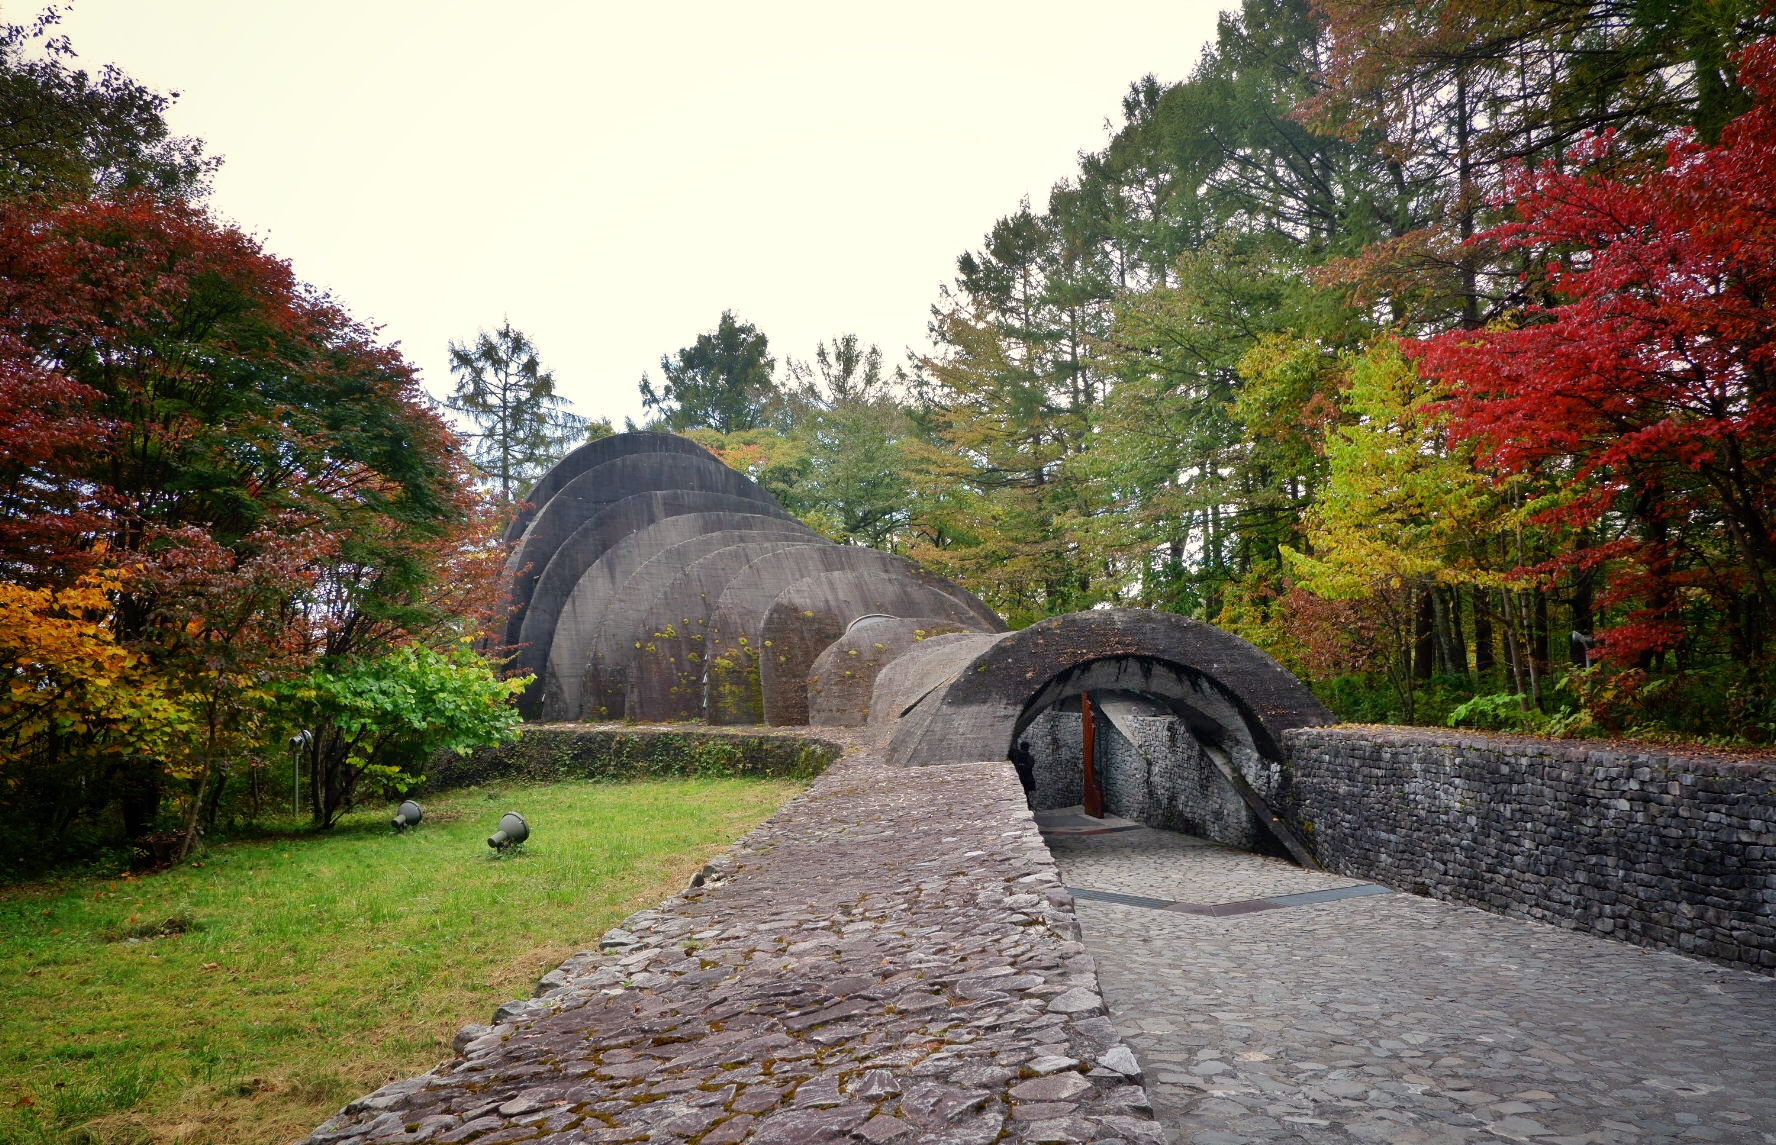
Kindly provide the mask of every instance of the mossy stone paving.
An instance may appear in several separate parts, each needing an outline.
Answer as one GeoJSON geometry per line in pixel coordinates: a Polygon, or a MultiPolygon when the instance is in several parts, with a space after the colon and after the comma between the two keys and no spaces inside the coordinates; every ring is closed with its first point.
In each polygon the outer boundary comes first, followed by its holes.
{"type": "Polygon", "coordinates": [[[861,745],[709,868],[695,886],[606,934],[600,951],[579,954],[542,980],[538,998],[501,1007],[492,1027],[470,1027],[457,1039],[461,1057],[353,1103],[306,1139],[314,1145],[368,1145],[372,1142],[692,1142],[702,1145],[854,1141],[983,1145],[1002,1142],[1162,1145],[1166,1138],[1149,1111],[1135,1058],[1105,1015],[1093,960],[1079,941],[1076,918],[1008,763],[903,769],[885,767],[875,746],[861,745]]]}

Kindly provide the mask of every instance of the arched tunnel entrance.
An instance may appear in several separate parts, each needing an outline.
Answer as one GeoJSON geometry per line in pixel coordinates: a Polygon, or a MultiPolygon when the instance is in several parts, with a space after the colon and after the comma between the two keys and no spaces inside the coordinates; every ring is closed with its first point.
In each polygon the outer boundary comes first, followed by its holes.
{"type": "Polygon", "coordinates": [[[1310,865],[1311,855],[1271,811],[1266,794],[1277,795],[1285,776],[1279,763],[1260,752],[1256,740],[1268,738],[1261,727],[1251,727],[1239,701],[1212,680],[1175,663],[1145,655],[1100,658],[1066,668],[1033,692],[1013,727],[1008,756],[1017,767],[1033,810],[1043,814],[1077,809],[1083,828],[1092,820],[1133,823],[1197,836],[1310,865]]]}
{"type": "Polygon", "coordinates": [[[1001,758],[1023,763],[1032,805],[1038,812],[1084,804],[1129,821],[1313,864],[1312,855],[1272,809],[1288,781],[1280,739],[1289,728],[1329,722],[1329,714],[1293,676],[1252,645],[1214,627],[1169,614],[1106,610],[1055,618],[1014,633],[973,636],[911,652],[878,678],[871,718],[893,722],[888,759],[904,767],[1001,758]],[[1089,704],[1094,743],[1089,781],[1084,754],[1089,704]]]}

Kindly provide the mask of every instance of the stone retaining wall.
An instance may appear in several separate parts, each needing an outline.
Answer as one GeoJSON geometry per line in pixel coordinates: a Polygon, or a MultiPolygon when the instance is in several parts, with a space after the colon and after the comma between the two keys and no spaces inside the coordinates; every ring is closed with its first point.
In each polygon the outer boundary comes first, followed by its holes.
{"type": "Polygon", "coordinates": [[[1776,974],[1776,766],[1716,754],[1426,729],[1367,727],[1303,728],[1285,736],[1291,762],[1283,794],[1285,812],[1330,870],[1518,916],[1776,974]]]}
{"type": "Polygon", "coordinates": [[[853,1141],[879,1145],[992,1145],[997,1142],[1165,1145],[1140,1084],[1140,1068],[1106,1016],[1093,960],[1082,945],[1073,909],[1008,762],[892,770],[868,748],[851,751],[804,792],[658,908],[641,912],[542,979],[535,998],[503,1005],[490,1025],[465,1028],[454,1060],[353,1102],[308,1138],[310,1145],[542,1141],[568,1145],[646,1141],[716,1145],[853,1141]]]}

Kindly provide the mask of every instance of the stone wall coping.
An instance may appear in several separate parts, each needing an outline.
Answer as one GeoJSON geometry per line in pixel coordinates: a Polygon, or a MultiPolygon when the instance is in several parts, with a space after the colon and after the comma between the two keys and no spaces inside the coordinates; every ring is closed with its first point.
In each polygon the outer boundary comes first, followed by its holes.
{"type": "Polygon", "coordinates": [[[1374,743],[1390,747],[1454,748],[1517,755],[1534,755],[1570,762],[1611,766],[1652,766],[1746,778],[1768,775],[1776,779],[1776,750],[1766,755],[1749,750],[1718,749],[1700,745],[1667,744],[1628,739],[1558,739],[1478,729],[1347,723],[1286,731],[1284,738],[1294,744],[1333,740],[1374,743]]]}

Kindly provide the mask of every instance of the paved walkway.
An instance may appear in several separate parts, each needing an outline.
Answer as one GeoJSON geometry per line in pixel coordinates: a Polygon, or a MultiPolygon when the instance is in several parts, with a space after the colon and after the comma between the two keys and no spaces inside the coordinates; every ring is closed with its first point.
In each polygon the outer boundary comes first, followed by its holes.
{"type": "Polygon", "coordinates": [[[691,888],[636,916],[541,980],[538,998],[502,1005],[491,1026],[470,1026],[458,1037],[459,1058],[352,1103],[308,1138],[310,1145],[497,1145],[520,1141],[567,1145],[823,1145],[1163,1145],[1130,1051],[1105,1016],[1091,957],[1009,762],[895,769],[860,735],[844,758],[764,824],[707,866],[691,888]]]}
{"type": "Polygon", "coordinates": [[[1555,1145],[1674,1142],[1776,1143],[1776,980],[1380,888],[1178,834],[1062,813],[1038,816],[1077,911],[1117,1027],[1139,1056],[1158,1117],[1178,1145],[1357,1141],[1412,1145],[1519,1140],[1555,1145]]]}

